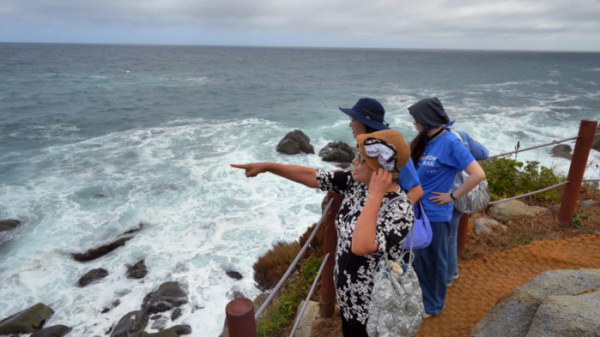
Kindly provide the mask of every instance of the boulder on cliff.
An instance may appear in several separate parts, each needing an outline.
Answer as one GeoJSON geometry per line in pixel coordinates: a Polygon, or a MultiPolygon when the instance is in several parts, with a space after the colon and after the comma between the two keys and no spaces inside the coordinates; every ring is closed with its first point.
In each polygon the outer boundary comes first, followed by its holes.
{"type": "Polygon", "coordinates": [[[500,335],[507,336],[526,336],[541,303],[551,296],[558,296],[575,294],[590,289],[600,288],[600,269],[582,269],[580,270],[559,270],[544,272],[528,283],[516,290],[511,294],[500,299],[481,321],[477,323],[471,332],[471,336],[478,337],[496,336],[500,335]]]}
{"type": "Polygon", "coordinates": [[[276,150],[279,152],[287,154],[295,154],[301,153],[315,154],[314,149],[310,142],[310,138],[300,130],[295,130],[288,133],[278,144],[276,150]]]}
{"type": "Polygon", "coordinates": [[[529,336],[589,336],[600,335],[600,289],[592,292],[577,295],[555,296],[550,296],[545,300],[540,305],[531,324],[529,331],[529,336]]]}

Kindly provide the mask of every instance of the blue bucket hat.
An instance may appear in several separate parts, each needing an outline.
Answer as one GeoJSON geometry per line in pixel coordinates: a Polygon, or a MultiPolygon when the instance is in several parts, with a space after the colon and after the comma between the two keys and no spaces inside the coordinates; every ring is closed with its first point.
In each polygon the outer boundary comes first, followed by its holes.
{"type": "Polygon", "coordinates": [[[361,98],[354,106],[352,109],[344,108],[339,108],[340,110],[356,120],[378,131],[389,129],[389,125],[384,120],[385,110],[381,104],[376,100],[372,98],[361,98]]]}

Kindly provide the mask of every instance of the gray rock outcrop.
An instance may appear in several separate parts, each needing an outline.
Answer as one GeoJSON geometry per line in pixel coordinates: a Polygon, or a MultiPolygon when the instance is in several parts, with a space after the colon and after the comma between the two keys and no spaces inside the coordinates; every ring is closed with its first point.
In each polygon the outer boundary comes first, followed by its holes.
{"type": "Polygon", "coordinates": [[[343,142],[339,141],[340,142],[331,142],[327,144],[324,148],[319,151],[319,155],[323,161],[330,162],[347,163],[351,163],[355,156],[354,149],[347,144],[343,142]]]}
{"type": "Polygon", "coordinates": [[[556,157],[563,158],[571,160],[573,155],[572,154],[572,149],[570,145],[564,144],[560,144],[555,146],[551,149],[551,155],[552,157],[556,157]]]}
{"type": "Polygon", "coordinates": [[[501,298],[482,320],[476,324],[471,333],[475,337],[510,336],[526,336],[533,321],[540,304],[550,296],[558,296],[575,294],[590,289],[600,288],[600,270],[594,269],[583,269],[581,270],[563,270],[549,271],[541,274],[525,285],[514,291],[511,295],[501,298]]]}
{"type": "Polygon", "coordinates": [[[503,202],[496,204],[492,206],[492,216],[496,219],[502,222],[507,222],[511,220],[522,219],[527,218],[531,218],[535,217],[538,213],[535,209],[520,201],[516,200],[510,200],[512,201],[503,202]]]}
{"type": "Polygon", "coordinates": [[[572,295],[562,296],[551,296],[544,300],[539,307],[531,324],[529,331],[528,336],[538,336],[542,337],[549,336],[600,336],[600,290],[575,296],[572,295]]]}
{"type": "Polygon", "coordinates": [[[167,311],[180,306],[188,302],[187,294],[186,293],[178,282],[166,282],[160,286],[158,290],[147,295],[142,304],[142,310],[149,314],[153,314],[167,311]]]}
{"type": "Polygon", "coordinates": [[[82,277],[79,279],[78,283],[80,287],[84,287],[88,285],[96,282],[104,278],[110,274],[105,269],[99,268],[91,270],[82,277]]]}
{"type": "Polygon", "coordinates": [[[33,333],[30,337],[62,337],[66,335],[73,330],[72,329],[72,328],[62,325],[56,325],[39,330],[33,333]]]}
{"type": "Polygon", "coordinates": [[[313,147],[310,143],[310,138],[300,130],[294,130],[286,135],[278,144],[276,150],[279,152],[287,154],[294,154],[303,153],[314,154],[315,152],[313,147]]]}
{"type": "Polygon", "coordinates": [[[0,322],[0,335],[17,334],[22,334],[31,333],[36,331],[42,329],[45,323],[54,313],[52,309],[42,303],[39,303],[25,310],[15,314],[1,321],[0,322]]]}
{"type": "Polygon", "coordinates": [[[237,280],[241,280],[243,278],[242,274],[236,271],[226,271],[226,275],[233,279],[237,280]]]}

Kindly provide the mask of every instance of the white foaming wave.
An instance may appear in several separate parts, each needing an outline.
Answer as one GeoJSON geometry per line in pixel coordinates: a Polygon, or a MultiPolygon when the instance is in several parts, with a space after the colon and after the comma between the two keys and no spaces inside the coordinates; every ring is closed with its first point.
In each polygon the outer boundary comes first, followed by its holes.
{"type": "Polygon", "coordinates": [[[588,69],[591,71],[600,71],[600,68],[591,68],[593,69],[588,69]]]}
{"type": "MultiPolygon", "coordinates": [[[[101,335],[126,313],[139,307],[143,297],[162,283],[171,280],[179,281],[187,286],[191,303],[177,322],[190,324],[195,331],[203,331],[208,335],[217,335],[222,327],[225,306],[234,289],[252,297],[258,293],[252,281],[252,263],[276,241],[295,239],[320,216],[320,203],[324,195],[271,175],[247,179],[241,170],[230,168],[229,163],[268,160],[330,169],[334,166],[323,162],[315,155],[284,156],[273,151],[277,142],[287,131],[278,124],[257,119],[218,122],[200,119],[188,124],[179,121],[158,127],[111,134],[73,144],[49,147],[36,156],[28,159],[29,163],[21,178],[26,185],[0,185],[0,211],[9,217],[28,218],[2,254],[7,258],[0,262],[2,288],[0,294],[0,317],[4,317],[37,302],[49,303],[56,312],[48,324],[65,324],[73,327],[76,335],[101,335]],[[83,264],[72,261],[70,255],[111,241],[118,234],[135,227],[144,222],[144,228],[122,248],[98,260],[83,264]],[[132,264],[144,257],[150,271],[143,283],[125,279],[125,264],[132,264]],[[99,283],[82,289],[75,286],[78,278],[92,268],[105,268],[111,274],[99,283]],[[235,281],[225,276],[224,269],[234,269],[245,275],[243,280],[235,281]],[[118,298],[122,304],[103,315],[98,312],[118,298]],[[43,274],[54,274],[51,281],[38,281],[43,274]],[[51,261],[45,264],[39,262],[41,255],[51,261]],[[193,312],[192,306],[204,307],[193,312]]],[[[317,136],[313,143],[317,150],[329,141],[317,136]]]]}

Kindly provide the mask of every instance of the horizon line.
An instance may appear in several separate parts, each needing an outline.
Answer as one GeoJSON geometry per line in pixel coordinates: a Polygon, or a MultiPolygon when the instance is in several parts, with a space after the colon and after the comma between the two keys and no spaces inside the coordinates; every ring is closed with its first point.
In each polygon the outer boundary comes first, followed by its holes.
{"type": "Polygon", "coordinates": [[[157,43],[153,44],[147,43],[117,43],[95,42],[28,42],[0,41],[0,44],[45,44],[68,45],[84,45],[107,46],[140,46],[163,47],[224,47],[247,48],[263,48],[286,49],[337,49],[360,50],[396,50],[419,51],[451,51],[474,52],[519,52],[542,53],[600,53],[600,51],[570,50],[545,50],[523,49],[482,49],[460,48],[453,48],[401,47],[338,47],[308,46],[288,46],[266,45],[224,45],[202,44],[179,44],[157,43]]]}

